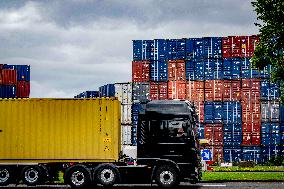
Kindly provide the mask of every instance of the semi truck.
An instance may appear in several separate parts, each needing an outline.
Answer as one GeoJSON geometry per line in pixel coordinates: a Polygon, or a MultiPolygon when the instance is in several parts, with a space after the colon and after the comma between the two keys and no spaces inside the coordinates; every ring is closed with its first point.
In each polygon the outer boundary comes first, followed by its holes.
{"type": "Polygon", "coordinates": [[[59,171],[63,173],[64,182],[74,188],[86,187],[90,184],[99,184],[105,186],[111,186],[118,183],[155,183],[163,187],[173,187],[184,181],[195,183],[201,179],[200,155],[196,129],[196,114],[193,106],[185,101],[166,100],[160,101],[152,101],[146,104],[146,108],[139,115],[137,135],[137,157],[133,160],[121,152],[120,102],[115,98],[69,99],[55,98],[51,99],[41,98],[29,99],[0,99],[0,186],[22,183],[29,185],[38,185],[46,183],[52,183],[57,179],[59,171]]]}

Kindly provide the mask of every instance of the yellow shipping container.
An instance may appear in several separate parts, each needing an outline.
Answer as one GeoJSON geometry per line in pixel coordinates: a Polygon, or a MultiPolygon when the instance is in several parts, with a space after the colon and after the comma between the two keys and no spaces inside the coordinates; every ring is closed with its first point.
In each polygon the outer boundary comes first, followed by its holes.
{"type": "Polygon", "coordinates": [[[0,163],[26,163],[69,162],[114,162],[118,160],[121,142],[120,139],[120,102],[115,99],[96,98],[98,99],[0,99],[0,163]]]}

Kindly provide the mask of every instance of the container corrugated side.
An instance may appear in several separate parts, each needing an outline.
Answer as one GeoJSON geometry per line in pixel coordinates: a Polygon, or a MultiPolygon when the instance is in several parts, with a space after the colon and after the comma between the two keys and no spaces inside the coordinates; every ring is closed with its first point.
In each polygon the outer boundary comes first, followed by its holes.
{"type": "Polygon", "coordinates": [[[35,163],[46,162],[62,162],[66,161],[81,162],[113,162],[118,160],[121,146],[120,136],[121,132],[120,123],[120,104],[118,100],[110,99],[19,99],[15,100],[0,100],[0,116],[1,124],[0,151],[1,163],[17,162],[18,163],[31,162],[35,163]]]}
{"type": "Polygon", "coordinates": [[[132,83],[116,83],[115,86],[115,97],[117,97],[119,101],[123,104],[132,104],[132,83]]]}
{"type": "Polygon", "coordinates": [[[129,145],[133,144],[131,143],[132,141],[131,136],[132,138],[131,131],[132,126],[130,125],[121,125],[121,139],[122,145],[129,145]]]}

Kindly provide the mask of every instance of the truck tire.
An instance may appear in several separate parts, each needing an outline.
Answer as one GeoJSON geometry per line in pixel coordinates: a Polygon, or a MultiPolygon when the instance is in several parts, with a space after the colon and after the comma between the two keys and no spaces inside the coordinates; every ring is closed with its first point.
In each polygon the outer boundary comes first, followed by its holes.
{"type": "Polygon", "coordinates": [[[28,166],[24,167],[24,168],[22,172],[22,179],[25,184],[30,186],[34,186],[40,184],[43,179],[43,174],[41,168],[37,166],[28,166]]]}
{"type": "Polygon", "coordinates": [[[169,165],[161,165],[161,166],[157,168],[157,170],[155,174],[155,180],[160,187],[166,188],[170,188],[175,186],[179,184],[178,177],[176,169],[169,165]]]}
{"type": "Polygon", "coordinates": [[[102,166],[98,168],[98,169],[95,173],[94,178],[96,178],[96,182],[106,187],[113,186],[117,180],[118,176],[118,172],[115,167],[114,167],[110,165],[102,165],[102,166]]]}
{"type": "Polygon", "coordinates": [[[10,184],[11,179],[12,177],[12,173],[10,168],[6,166],[0,166],[0,186],[5,186],[9,184],[10,184]]]}
{"type": "Polygon", "coordinates": [[[66,171],[65,176],[65,182],[71,186],[71,188],[82,188],[87,187],[90,182],[90,175],[88,170],[82,166],[74,166],[76,167],[72,167],[66,171]]]}

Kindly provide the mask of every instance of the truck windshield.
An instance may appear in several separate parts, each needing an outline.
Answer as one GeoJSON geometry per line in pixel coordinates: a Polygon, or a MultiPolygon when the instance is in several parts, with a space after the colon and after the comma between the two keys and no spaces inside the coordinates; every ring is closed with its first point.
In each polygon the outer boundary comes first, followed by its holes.
{"type": "Polygon", "coordinates": [[[151,126],[151,130],[157,135],[165,137],[185,137],[189,136],[189,134],[187,122],[186,120],[152,120],[150,124],[151,126]]]}

